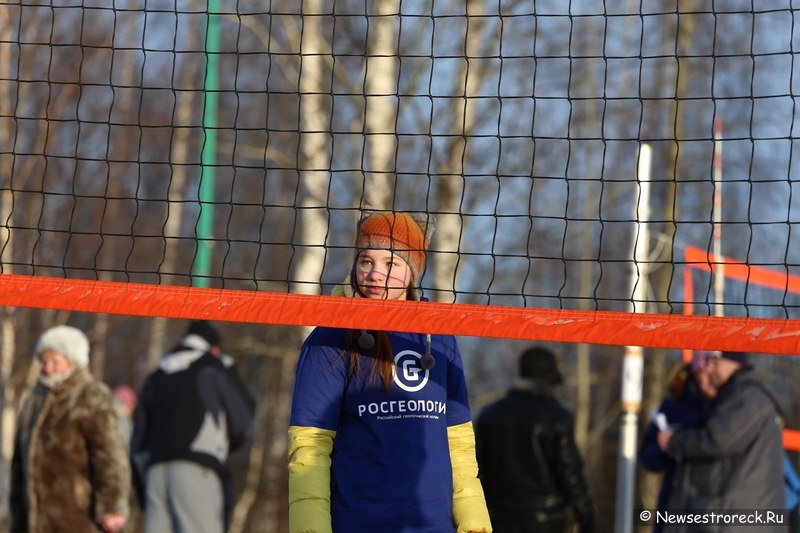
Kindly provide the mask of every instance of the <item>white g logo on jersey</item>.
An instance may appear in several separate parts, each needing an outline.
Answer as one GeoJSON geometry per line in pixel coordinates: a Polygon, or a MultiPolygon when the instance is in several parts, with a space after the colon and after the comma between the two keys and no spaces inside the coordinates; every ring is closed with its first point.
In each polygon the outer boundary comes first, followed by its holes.
{"type": "Polygon", "coordinates": [[[428,382],[429,372],[421,367],[419,363],[421,355],[414,351],[406,350],[399,353],[395,356],[395,366],[393,370],[393,374],[394,382],[402,389],[408,392],[416,392],[422,389],[428,382]]]}

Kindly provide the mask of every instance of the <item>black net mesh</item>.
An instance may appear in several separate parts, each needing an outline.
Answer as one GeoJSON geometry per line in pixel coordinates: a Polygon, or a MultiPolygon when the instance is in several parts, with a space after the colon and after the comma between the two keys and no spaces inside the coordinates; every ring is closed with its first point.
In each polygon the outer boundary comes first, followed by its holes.
{"type": "MultiPolygon", "coordinates": [[[[647,280],[646,312],[778,319],[782,324],[798,319],[800,258],[796,185],[796,4],[788,0],[731,1],[449,0],[184,0],[0,0],[0,282],[8,275],[326,295],[350,270],[355,223],[362,207],[431,213],[438,220],[421,287],[433,301],[502,306],[590,311],[632,311],[633,279],[647,280]],[[651,148],[649,220],[639,218],[642,199],[637,169],[643,144],[651,148]],[[748,267],[745,277],[726,276],[720,288],[712,271],[721,256],[748,267]],[[647,258],[634,259],[634,237],[647,228],[647,258]],[[687,265],[687,250],[700,250],[699,264],[687,265]]],[[[251,389],[259,391],[259,418],[248,477],[243,474],[232,531],[286,530],[285,432],[293,369],[302,330],[222,322],[226,348],[238,357],[251,389]]],[[[138,384],[186,325],[179,321],[72,312],[54,303],[49,310],[1,307],[3,408],[15,410],[31,383],[29,350],[44,327],[69,321],[91,334],[93,373],[109,382],[138,384]]],[[[560,394],[576,415],[576,431],[598,510],[598,532],[612,531],[619,403],[619,347],[584,345],[568,337],[559,348],[567,380],[560,394]]],[[[474,408],[499,396],[515,373],[516,355],[528,344],[484,338],[460,339],[474,408]]],[[[780,395],[789,395],[787,425],[797,428],[797,358],[754,355],[780,395]]],[[[679,351],[651,350],[646,357],[644,412],[659,404],[669,367],[681,360],[679,351]]],[[[658,483],[645,479],[637,487],[637,507],[654,507],[658,483]]],[[[0,463],[0,494],[11,458],[6,445],[0,463]]],[[[14,427],[3,427],[3,443],[8,443],[14,427]]],[[[790,337],[782,351],[795,354],[790,337]]]]}
{"type": "MultiPolygon", "coordinates": [[[[0,2],[0,214],[3,273],[324,294],[348,272],[355,221],[362,206],[433,213],[438,222],[422,286],[432,300],[565,309],[630,310],[632,274],[649,267],[648,311],[682,313],[686,244],[713,253],[716,214],[723,256],[786,274],[798,273],[795,184],[794,10],[788,2],[732,3],[504,1],[435,2],[383,1],[147,2],[0,2]],[[648,262],[635,264],[632,240],[645,221],[637,219],[637,163],[641,144],[652,147],[648,262]],[[714,184],[715,122],[724,121],[721,178],[714,184]],[[716,189],[721,189],[722,206],[713,207],[716,189]]],[[[796,318],[798,296],[791,290],[763,290],[745,283],[727,283],[722,297],[727,315],[796,318]]],[[[693,313],[712,313],[717,300],[710,274],[694,279],[693,313]]]]}

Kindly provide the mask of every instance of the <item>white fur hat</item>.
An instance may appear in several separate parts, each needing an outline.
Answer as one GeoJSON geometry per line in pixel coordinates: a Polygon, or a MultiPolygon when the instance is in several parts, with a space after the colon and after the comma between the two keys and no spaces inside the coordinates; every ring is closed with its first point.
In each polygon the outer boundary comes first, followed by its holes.
{"type": "Polygon", "coordinates": [[[80,330],[71,326],[59,325],[46,330],[40,337],[36,345],[34,352],[37,359],[44,350],[52,350],[60,353],[78,368],[85,368],[89,362],[89,342],[85,334],[80,330]]]}

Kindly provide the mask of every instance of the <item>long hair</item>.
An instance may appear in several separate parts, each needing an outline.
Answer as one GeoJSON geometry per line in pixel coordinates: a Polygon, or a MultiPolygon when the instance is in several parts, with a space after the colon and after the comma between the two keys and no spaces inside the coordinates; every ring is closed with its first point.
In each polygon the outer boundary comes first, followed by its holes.
{"type": "MultiPolygon", "coordinates": [[[[359,344],[359,339],[364,332],[360,330],[349,330],[346,339],[344,348],[340,356],[347,357],[348,369],[348,379],[359,377],[362,373],[361,362],[361,356],[362,352],[370,358],[370,363],[368,382],[382,382],[385,392],[390,392],[395,367],[393,350],[388,336],[385,331],[368,332],[374,337],[374,346],[368,350],[362,349],[359,344]]],[[[416,301],[416,293],[413,288],[413,278],[407,289],[407,299],[416,301]]],[[[358,287],[354,284],[354,290],[358,292],[358,287]]]]}
{"type": "Polygon", "coordinates": [[[357,378],[365,371],[361,367],[361,352],[369,357],[370,361],[369,374],[368,378],[369,382],[382,382],[384,388],[388,393],[391,389],[394,369],[394,354],[387,333],[383,331],[368,332],[373,335],[375,341],[373,347],[368,350],[363,350],[359,345],[359,338],[364,333],[360,330],[349,330],[342,356],[347,357],[348,369],[348,379],[357,378]]]}
{"type": "Polygon", "coordinates": [[[672,370],[668,378],[666,388],[669,395],[674,399],[680,398],[683,394],[688,382],[692,379],[692,368],[691,363],[681,363],[672,370]]]}

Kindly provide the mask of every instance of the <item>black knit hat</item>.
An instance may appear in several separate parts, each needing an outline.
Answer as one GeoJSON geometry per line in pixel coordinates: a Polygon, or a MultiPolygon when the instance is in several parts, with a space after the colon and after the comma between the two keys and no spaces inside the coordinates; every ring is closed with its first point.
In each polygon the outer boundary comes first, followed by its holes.
{"type": "Polygon", "coordinates": [[[206,340],[210,345],[220,347],[221,345],[221,338],[219,332],[207,321],[197,320],[190,323],[189,327],[186,332],[186,335],[194,334],[199,336],[206,340]]]}
{"type": "Polygon", "coordinates": [[[527,378],[538,378],[551,385],[557,385],[563,382],[563,378],[558,369],[555,355],[549,350],[543,347],[537,346],[524,351],[520,358],[520,376],[527,378]]]}
{"type": "Polygon", "coordinates": [[[748,353],[744,352],[721,351],[719,357],[731,360],[739,363],[743,365],[748,364],[748,353]]]}

